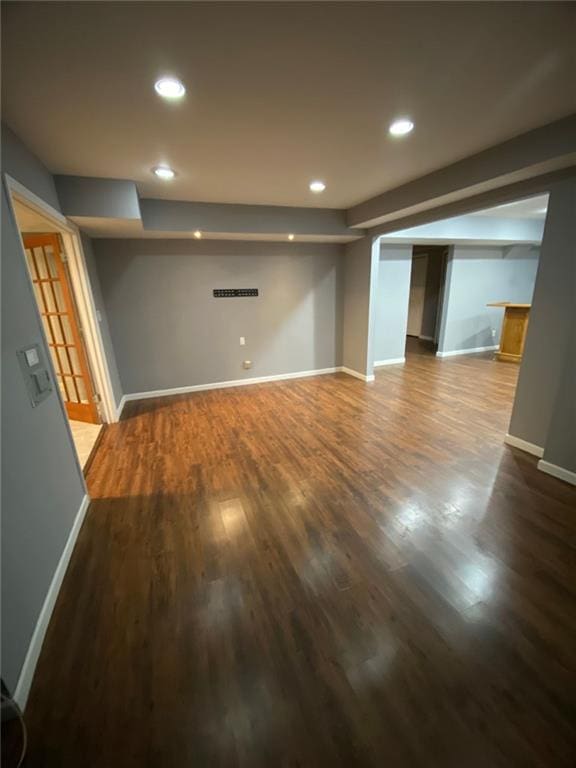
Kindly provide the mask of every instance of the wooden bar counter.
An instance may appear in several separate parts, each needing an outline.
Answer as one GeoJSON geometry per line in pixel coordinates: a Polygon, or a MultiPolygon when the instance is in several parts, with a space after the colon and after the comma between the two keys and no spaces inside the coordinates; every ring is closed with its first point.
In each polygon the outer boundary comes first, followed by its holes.
{"type": "Polygon", "coordinates": [[[515,362],[519,363],[522,358],[527,330],[531,305],[527,304],[503,302],[494,302],[487,305],[493,307],[502,307],[505,311],[502,329],[499,351],[495,353],[497,359],[503,361],[515,362]]]}

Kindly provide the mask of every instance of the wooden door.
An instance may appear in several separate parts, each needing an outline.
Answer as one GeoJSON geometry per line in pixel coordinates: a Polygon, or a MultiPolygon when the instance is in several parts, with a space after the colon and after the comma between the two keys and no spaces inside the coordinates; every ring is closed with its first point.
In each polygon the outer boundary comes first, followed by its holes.
{"type": "Polygon", "coordinates": [[[28,266],[59,386],[69,419],[92,423],[100,423],[86,352],[83,342],[70,282],[57,233],[41,234],[24,234],[23,238],[28,266]]]}
{"type": "Polygon", "coordinates": [[[411,278],[410,285],[408,314],[407,335],[419,337],[421,335],[424,306],[427,266],[427,256],[415,256],[412,260],[411,278]]]}

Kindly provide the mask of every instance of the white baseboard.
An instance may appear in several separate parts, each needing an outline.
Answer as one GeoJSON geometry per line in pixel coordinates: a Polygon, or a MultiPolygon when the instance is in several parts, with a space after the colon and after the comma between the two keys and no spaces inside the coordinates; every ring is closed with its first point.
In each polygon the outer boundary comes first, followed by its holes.
{"type": "Polygon", "coordinates": [[[544,448],[507,433],[503,441],[508,445],[515,447],[540,458],[543,457],[544,448]]]}
{"type": "Polygon", "coordinates": [[[540,459],[538,463],[537,468],[541,471],[546,473],[556,478],[576,486],[576,473],[559,466],[540,459]]]}
{"type": "Polygon", "coordinates": [[[26,704],[44,639],[57,598],[81,527],[90,502],[89,496],[85,495],[81,503],[65,546],[55,571],[36,624],[17,683],[13,698],[23,711],[26,704]]]}
{"type": "Polygon", "coordinates": [[[418,337],[418,338],[422,340],[433,341],[434,341],[434,337],[430,336],[422,335],[418,337]]]}
{"type": "Polygon", "coordinates": [[[118,406],[117,405],[116,414],[116,420],[119,421],[121,417],[123,409],[125,405],[126,401],[126,395],[123,395],[118,406]]]}
{"type": "Polygon", "coordinates": [[[390,365],[401,364],[405,363],[406,360],[404,356],[400,358],[395,358],[384,360],[374,362],[374,367],[381,367],[390,365]]]}
{"type": "Polygon", "coordinates": [[[235,387],[293,379],[336,373],[346,370],[340,367],[333,367],[329,368],[267,376],[265,376],[195,385],[167,389],[147,391],[127,394],[123,396],[123,403],[129,401],[152,398],[203,391],[235,387]]]}
{"type": "Polygon", "coordinates": [[[344,373],[359,379],[365,382],[374,382],[375,378],[374,374],[368,375],[363,374],[353,369],[348,368],[344,366],[339,369],[344,373]]]}
{"type": "Polygon", "coordinates": [[[470,348],[461,350],[443,351],[437,351],[436,356],[443,358],[448,357],[472,354],[484,352],[489,351],[494,351],[499,349],[499,345],[492,345],[488,346],[474,348],[470,348]]]}

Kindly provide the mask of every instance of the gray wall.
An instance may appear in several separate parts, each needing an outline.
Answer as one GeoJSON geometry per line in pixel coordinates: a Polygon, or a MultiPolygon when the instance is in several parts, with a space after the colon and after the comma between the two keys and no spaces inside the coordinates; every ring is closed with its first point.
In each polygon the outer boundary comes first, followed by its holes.
{"type": "Polygon", "coordinates": [[[189,232],[199,229],[205,232],[220,233],[266,233],[270,234],[287,233],[339,236],[343,235],[358,236],[362,234],[362,230],[354,230],[347,227],[344,210],[315,208],[191,202],[155,199],[141,199],[140,204],[144,229],[160,231],[189,232]]]}
{"type": "Polygon", "coordinates": [[[379,246],[369,236],[360,240],[346,245],[344,258],[343,345],[343,365],[363,375],[372,375],[372,370],[375,329],[375,310],[377,294],[378,252],[379,246]]]}
{"type": "Polygon", "coordinates": [[[340,333],[341,245],[177,240],[94,240],[94,251],[123,390],[132,393],[335,367],[341,364],[340,333]],[[259,288],[259,298],[214,299],[212,288],[259,288]],[[247,371],[241,366],[244,359],[253,360],[253,367],[247,371]],[[246,336],[246,346],[239,346],[239,336],[246,336]]]}
{"type": "Polygon", "coordinates": [[[439,352],[458,351],[499,344],[504,310],[485,306],[490,302],[503,301],[526,303],[531,302],[538,263],[538,249],[531,246],[516,246],[501,248],[456,245],[452,249],[447,272],[443,310],[443,318],[438,347],[439,352]]]}
{"type": "Polygon", "coordinates": [[[139,221],[141,217],[138,194],[135,182],[127,180],[57,175],[54,179],[63,214],[72,217],[88,217],[124,219],[125,220],[134,219],[139,221]]]}
{"type": "MultiPolygon", "coordinates": [[[[9,207],[6,192],[2,189],[2,507],[2,675],[10,690],[14,691],[29,644],[50,584],[85,492],[83,479],[77,462],[62,405],[55,391],[35,409],[31,408],[16,358],[16,350],[33,343],[41,344],[46,361],[50,361],[27,272],[16,225],[9,207]]],[[[2,169],[53,206],[59,205],[50,175],[10,132],[2,132],[2,169]]]]}
{"type": "Polygon", "coordinates": [[[390,246],[381,246],[378,273],[378,288],[375,306],[374,355],[375,363],[403,358],[405,353],[412,256],[412,245],[392,245],[390,246]]]}
{"type": "Polygon", "coordinates": [[[81,237],[82,243],[88,275],[90,282],[95,305],[100,317],[100,330],[106,358],[110,375],[115,403],[118,408],[123,394],[122,386],[119,375],[117,362],[111,336],[107,314],[103,298],[98,274],[94,257],[92,240],[87,236],[83,234],[81,237]]]}
{"type": "MultiPolygon", "coordinates": [[[[566,352],[565,363],[560,382],[555,399],[544,450],[543,459],[550,463],[576,473],[576,330],[573,326],[571,339],[566,352]]],[[[573,301],[576,307],[576,294],[573,301]]]]}
{"type": "Polygon", "coordinates": [[[1,127],[2,165],[2,174],[6,173],[57,210],[61,210],[53,177],[34,155],[30,152],[8,126],[2,123],[1,127]]]}
{"type": "MultiPolygon", "coordinates": [[[[574,333],[576,297],[576,179],[555,184],[550,191],[546,221],[526,343],[509,430],[510,434],[541,447],[546,445],[557,395],[563,393],[561,382],[565,372],[567,349],[575,350],[570,335],[574,333]]],[[[569,456],[559,457],[560,446],[553,437],[555,461],[550,461],[566,467],[570,461],[569,456]]],[[[568,419],[561,416],[562,404],[554,422],[555,429],[567,429],[568,419]]]]}

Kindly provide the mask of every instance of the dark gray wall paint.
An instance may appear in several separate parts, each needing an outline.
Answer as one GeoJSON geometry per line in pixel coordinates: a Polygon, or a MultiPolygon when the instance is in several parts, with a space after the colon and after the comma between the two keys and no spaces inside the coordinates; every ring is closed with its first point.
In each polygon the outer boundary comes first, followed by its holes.
{"type": "Polygon", "coordinates": [[[576,289],[575,285],[576,275],[576,178],[559,183],[551,188],[546,221],[526,343],[509,430],[510,434],[541,447],[545,447],[557,395],[561,390],[560,384],[566,362],[566,354],[575,323],[576,289]]]}
{"type": "Polygon", "coordinates": [[[403,358],[405,354],[406,338],[412,258],[412,245],[389,245],[380,247],[380,254],[378,276],[378,289],[375,307],[374,358],[376,363],[403,358]]]}
{"type": "Polygon", "coordinates": [[[499,344],[504,310],[486,306],[490,302],[503,301],[529,303],[532,297],[538,262],[538,249],[530,246],[517,246],[504,248],[459,246],[454,246],[450,258],[443,312],[443,321],[438,348],[440,352],[458,351],[499,344]]]}
{"type": "Polygon", "coordinates": [[[95,217],[140,220],[141,216],[137,191],[135,183],[129,180],[107,179],[100,178],[56,175],[54,179],[63,214],[72,217],[95,217]]]}
{"type": "Polygon", "coordinates": [[[88,236],[82,234],[82,245],[87,269],[95,305],[100,317],[99,322],[103,345],[111,380],[114,398],[117,407],[119,406],[123,393],[122,387],[119,375],[117,362],[111,336],[107,314],[103,298],[98,274],[94,257],[92,241],[88,236]]]}
{"type": "Polygon", "coordinates": [[[340,365],[341,353],[338,331],[340,320],[341,245],[283,244],[224,241],[95,240],[93,246],[124,393],[134,393],[327,368],[340,365]],[[213,288],[259,288],[259,298],[217,299],[212,297],[213,288]],[[241,364],[246,358],[254,362],[252,368],[246,371],[241,364]],[[246,337],[246,346],[239,346],[240,335],[246,337]]]}
{"type": "MultiPolygon", "coordinates": [[[[46,361],[50,362],[25,265],[17,228],[4,189],[2,191],[2,676],[13,693],[30,641],[49,587],[85,492],[83,480],[76,458],[61,402],[55,391],[34,410],[30,405],[16,358],[16,350],[33,343],[41,344],[46,361]]],[[[28,151],[9,134],[2,146],[3,169],[55,208],[58,203],[50,176],[28,151]]]]}
{"type": "MultiPolygon", "coordinates": [[[[576,329],[573,325],[571,338],[565,352],[565,362],[563,371],[555,400],[543,456],[543,460],[550,463],[576,473],[576,329]]],[[[576,291],[575,289],[574,305],[576,308],[576,291]]]]}
{"type": "Polygon", "coordinates": [[[421,336],[431,339],[435,339],[436,335],[439,304],[442,288],[442,279],[447,249],[442,247],[431,247],[427,253],[427,264],[426,281],[421,336]]]}
{"type": "Polygon", "coordinates": [[[1,128],[2,156],[2,172],[6,173],[54,208],[60,211],[60,205],[53,177],[34,155],[30,152],[9,127],[2,123],[1,128]]]}
{"type": "Polygon", "coordinates": [[[372,374],[373,352],[373,340],[376,325],[375,314],[377,292],[378,246],[373,243],[372,238],[367,238],[345,245],[344,266],[344,309],[343,332],[343,365],[366,376],[372,374]]]}

